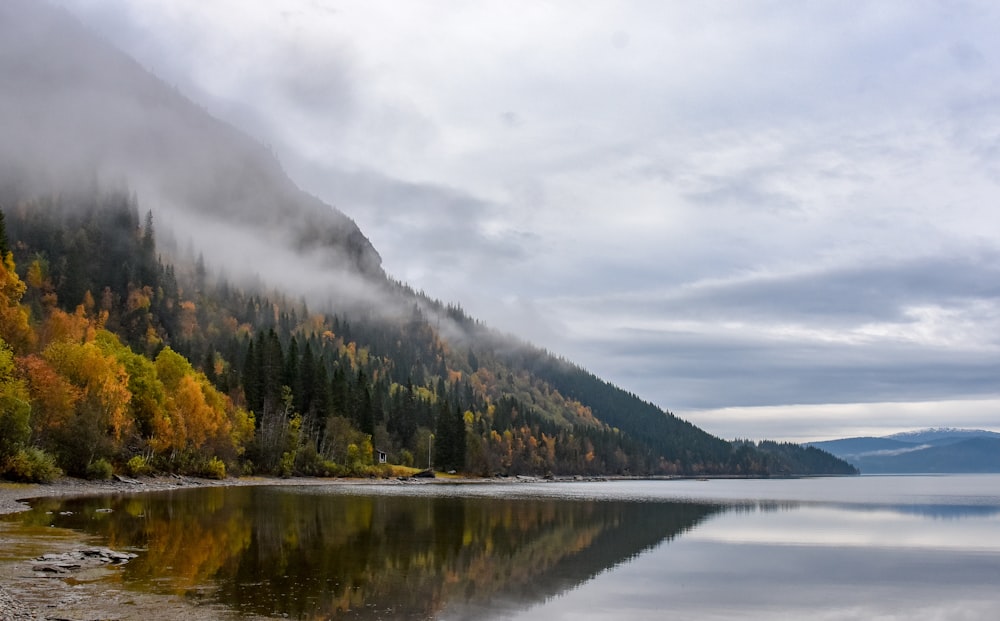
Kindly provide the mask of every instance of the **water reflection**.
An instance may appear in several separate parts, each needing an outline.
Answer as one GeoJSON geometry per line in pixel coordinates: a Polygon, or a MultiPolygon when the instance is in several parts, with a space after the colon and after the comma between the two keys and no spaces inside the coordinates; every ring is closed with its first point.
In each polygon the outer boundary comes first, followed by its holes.
{"type": "Polygon", "coordinates": [[[517,609],[551,598],[686,531],[724,508],[718,504],[609,502],[593,500],[325,494],[284,488],[246,487],[187,490],[130,497],[110,496],[65,501],[41,500],[23,520],[76,529],[101,536],[112,548],[142,551],[139,557],[126,566],[122,580],[131,587],[191,595],[211,586],[213,597],[244,613],[308,619],[359,618],[429,618],[443,614],[464,617],[517,609]]]}
{"type": "Polygon", "coordinates": [[[306,620],[355,618],[452,619],[509,618],[528,619],[803,618],[821,613],[829,619],[912,618],[992,619],[1000,605],[1000,478],[960,478],[606,483],[448,486],[398,486],[258,487],[194,489],[155,494],[38,501],[33,511],[13,518],[34,526],[56,525],[90,533],[109,546],[141,553],[115,577],[129,588],[216,600],[247,616],[287,617],[306,620]]]}

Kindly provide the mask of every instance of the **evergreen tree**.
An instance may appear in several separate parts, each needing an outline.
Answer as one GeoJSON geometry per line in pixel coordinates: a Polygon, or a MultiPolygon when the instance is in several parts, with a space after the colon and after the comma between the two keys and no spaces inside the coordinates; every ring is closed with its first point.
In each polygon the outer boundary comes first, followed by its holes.
{"type": "Polygon", "coordinates": [[[0,210],[0,261],[10,252],[10,248],[7,233],[4,213],[1,207],[0,210]]]}
{"type": "Polygon", "coordinates": [[[257,413],[261,412],[262,399],[261,388],[259,380],[260,374],[260,361],[254,346],[254,341],[250,338],[244,359],[241,383],[242,383],[246,405],[249,410],[257,413]]]}
{"type": "Polygon", "coordinates": [[[300,409],[301,403],[301,380],[299,368],[299,362],[298,341],[293,335],[287,348],[282,375],[282,384],[291,388],[294,399],[293,405],[297,412],[302,413],[305,411],[300,409]]]}
{"type": "Polygon", "coordinates": [[[465,470],[466,440],[464,416],[458,406],[452,408],[447,401],[441,401],[438,410],[438,417],[435,435],[435,465],[438,470],[446,471],[455,470],[465,470]]]}

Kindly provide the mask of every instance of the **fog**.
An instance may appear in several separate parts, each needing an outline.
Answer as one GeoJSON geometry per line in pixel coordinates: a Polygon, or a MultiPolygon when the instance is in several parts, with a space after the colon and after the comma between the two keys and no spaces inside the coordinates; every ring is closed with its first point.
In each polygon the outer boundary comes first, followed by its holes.
{"type": "Polygon", "coordinates": [[[17,0],[0,5],[0,136],[0,180],[10,196],[25,199],[41,195],[55,195],[90,187],[135,192],[141,211],[152,211],[157,230],[181,247],[203,256],[209,267],[243,283],[259,282],[330,309],[333,300],[339,309],[366,308],[396,312],[378,254],[353,221],[334,208],[296,188],[269,149],[233,127],[218,120],[87,29],[72,14],[35,2],[17,0]]]}

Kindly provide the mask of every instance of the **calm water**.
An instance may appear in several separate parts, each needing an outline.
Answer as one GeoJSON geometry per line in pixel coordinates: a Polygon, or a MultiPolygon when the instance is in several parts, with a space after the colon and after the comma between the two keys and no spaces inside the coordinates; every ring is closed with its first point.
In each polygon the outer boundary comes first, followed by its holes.
{"type": "Polygon", "coordinates": [[[129,588],[219,601],[246,615],[298,619],[688,619],[997,619],[1000,610],[1000,475],[776,480],[365,486],[208,488],[139,495],[39,501],[31,512],[9,518],[30,526],[49,525],[87,532],[111,547],[140,553],[117,577],[129,588]]]}

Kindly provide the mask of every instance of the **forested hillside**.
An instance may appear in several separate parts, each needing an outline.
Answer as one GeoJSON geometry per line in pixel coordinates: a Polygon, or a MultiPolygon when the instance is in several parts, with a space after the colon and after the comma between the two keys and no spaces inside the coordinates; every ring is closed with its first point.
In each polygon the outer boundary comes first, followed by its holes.
{"type": "Polygon", "coordinates": [[[386,284],[397,298],[411,301],[406,313],[344,316],[311,311],[304,302],[233,286],[196,256],[166,264],[157,249],[154,218],[128,192],[94,192],[17,200],[7,208],[2,298],[3,444],[0,451],[9,478],[42,478],[48,463],[75,475],[104,476],[113,468],[135,474],[152,471],[221,474],[239,472],[313,475],[378,474],[376,451],[384,452],[391,463],[477,474],[653,474],[850,472],[835,460],[811,464],[792,455],[722,441],[538,349],[491,332],[453,307],[444,307],[392,282],[386,284]],[[445,315],[466,334],[444,341],[435,325],[445,315]]]}
{"type": "Polygon", "coordinates": [[[40,478],[59,469],[76,475],[105,476],[113,470],[205,473],[380,474],[376,457],[385,455],[389,463],[477,474],[752,474],[849,470],[845,464],[721,440],[547,352],[482,325],[456,307],[432,300],[387,277],[377,251],[349,216],[303,191],[284,173],[273,152],[241,131],[215,118],[55,6],[26,0],[0,2],[0,197],[0,211],[6,215],[0,294],[0,426],[0,465],[10,478],[40,478]]]}

